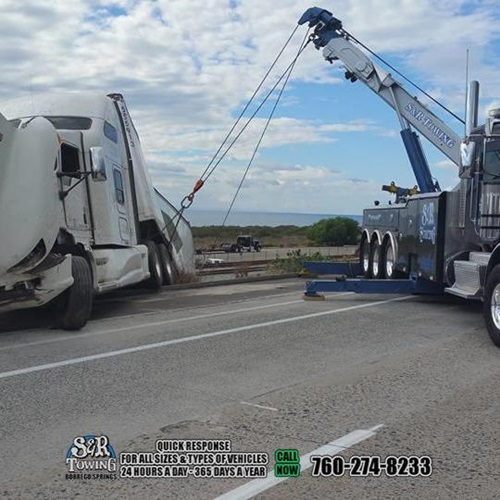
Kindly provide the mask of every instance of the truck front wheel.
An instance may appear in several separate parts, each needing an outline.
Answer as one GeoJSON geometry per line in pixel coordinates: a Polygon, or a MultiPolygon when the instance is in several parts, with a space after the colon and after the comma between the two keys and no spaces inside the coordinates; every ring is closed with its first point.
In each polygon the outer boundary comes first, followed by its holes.
{"type": "Polygon", "coordinates": [[[500,347],[500,264],[498,264],[491,271],[487,279],[484,296],[483,314],[488,332],[491,339],[496,346],[500,347]]]}
{"type": "Polygon", "coordinates": [[[55,315],[56,317],[56,327],[68,330],[77,330],[82,328],[87,322],[90,317],[91,313],[93,298],[92,275],[90,267],[85,258],[80,256],[72,256],[72,273],[74,280],[73,285],[62,294],[56,301],[55,315]]]}

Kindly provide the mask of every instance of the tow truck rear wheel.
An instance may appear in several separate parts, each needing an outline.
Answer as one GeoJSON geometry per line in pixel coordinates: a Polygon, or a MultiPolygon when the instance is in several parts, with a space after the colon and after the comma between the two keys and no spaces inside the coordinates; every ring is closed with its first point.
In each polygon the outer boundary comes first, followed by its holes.
{"type": "Polygon", "coordinates": [[[372,243],[371,247],[370,260],[370,276],[375,279],[380,279],[383,277],[381,261],[381,246],[377,238],[372,243]]]}
{"type": "Polygon", "coordinates": [[[162,270],[163,276],[163,285],[168,286],[166,285],[171,285],[175,284],[175,275],[172,260],[165,244],[162,243],[158,244],[158,248],[162,270]]]}
{"type": "Polygon", "coordinates": [[[497,264],[490,273],[487,279],[484,296],[483,315],[490,338],[497,347],[500,347],[500,264],[497,264]]]}
{"type": "Polygon", "coordinates": [[[395,279],[396,275],[396,270],[395,266],[396,262],[396,256],[394,247],[390,239],[387,239],[383,247],[382,256],[382,265],[383,271],[385,278],[390,279],[395,279]]]}
{"type": "Polygon", "coordinates": [[[93,296],[92,275],[90,267],[86,259],[81,256],[72,256],[72,275],[74,279],[74,283],[71,287],[64,291],[62,295],[56,299],[55,306],[55,327],[67,330],[77,330],[84,327],[91,315],[93,296]]]}
{"type": "Polygon", "coordinates": [[[149,240],[144,243],[147,247],[148,251],[148,265],[150,276],[145,282],[146,287],[152,290],[157,291],[161,289],[163,282],[163,275],[161,262],[158,247],[153,241],[149,240]]]}
{"type": "Polygon", "coordinates": [[[362,239],[360,246],[360,253],[359,255],[360,259],[360,263],[362,271],[365,277],[369,278],[370,262],[370,244],[367,237],[365,235],[362,239]]]}

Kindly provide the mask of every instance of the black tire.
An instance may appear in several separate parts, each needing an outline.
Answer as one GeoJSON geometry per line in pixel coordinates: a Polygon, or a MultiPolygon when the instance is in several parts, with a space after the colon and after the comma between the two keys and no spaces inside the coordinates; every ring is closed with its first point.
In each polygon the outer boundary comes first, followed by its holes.
{"type": "Polygon", "coordinates": [[[381,264],[381,256],[382,248],[377,238],[371,243],[370,262],[370,276],[374,279],[383,279],[383,268],[381,264]]]}
{"type": "Polygon", "coordinates": [[[90,267],[86,259],[80,256],[72,256],[72,273],[74,280],[73,285],[65,291],[55,302],[56,327],[68,330],[78,330],[84,327],[91,315],[93,299],[93,292],[92,275],[90,267]]]}
{"type": "Polygon", "coordinates": [[[370,278],[370,267],[369,263],[370,255],[370,244],[368,238],[364,237],[360,244],[360,249],[359,256],[362,273],[365,277],[370,278]]]}
{"type": "Polygon", "coordinates": [[[163,284],[163,275],[161,261],[156,243],[148,240],[144,243],[147,247],[148,251],[148,265],[150,276],[145,282],[146,287],[150,289],[155,291],[159,291],[163,284]]]}
{"type": "Polygon", "coordinates": [[[166,286],[175,284],[175,274],[173,265],[172,260],[165,244],[161,243],[158,246],[159,255],[161,264],[163,276],[163,285],[166,286]]]}
{"type": "Polygon", "coordinates": [[[390,239],[387,239],[383,246],[381,264],[383,276],[387,279],[396,279],[397,275],[396,266],[395,268],[396,260],[396,256],[395,249],[390,239]]]}
{"type": "Polygon", "coordinates": [[[484,294],[483,315],[489,335],[493,343],[498,347],[500,347],[500,264],[497,264],[488,275],[484,294]]]}

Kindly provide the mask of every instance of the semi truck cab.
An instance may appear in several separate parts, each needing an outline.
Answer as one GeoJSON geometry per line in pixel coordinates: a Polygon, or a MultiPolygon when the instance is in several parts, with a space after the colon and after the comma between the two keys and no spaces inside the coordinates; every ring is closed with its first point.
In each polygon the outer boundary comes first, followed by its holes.
{"type": "Polygon", "coordinates": [[[42,305],[59,298],[60,326],[71,329],[83,327],[90,315],[93,295],[140,282],[155,290],[164,284],[171,284],[180,272],[194,272],[194,253],[190,226],[183,217],[174,222],[176,210],[153,186],[147,170],[139,139],[121,94],[97,95],[69,94],[42,97],[13,103],[4,111],[10,120],[0,115],[0,271],[0,311],[42,305]]]}

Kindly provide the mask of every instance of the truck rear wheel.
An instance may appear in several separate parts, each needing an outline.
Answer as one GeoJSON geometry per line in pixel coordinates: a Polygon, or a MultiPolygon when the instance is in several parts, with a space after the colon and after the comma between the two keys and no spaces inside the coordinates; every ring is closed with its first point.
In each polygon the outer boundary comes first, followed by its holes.
{"type": "Polygon", "coordinates": [[[175,275],[172,260],[165,244],[162,243],[158,244],[158,248],[162,270],[163,276],[163,285],[171,285],[175,284],[175,275]]]}
{"type": "Polygon", "coordinates": [[[163,274],[159,251],[155,242],[149,240],[144,243],[147,247],[148,251],[148,265],[150,276],[145,282],[147,288],[157,291],[161,289],[163,282],[163,274]]]}
{"type": "Polygon", "coordinates": [[[368,238],[364,237],[363,238],[360,245],[360,263],[362,271],[365,277],[369,277],[370,263],[370,244],[368,238]]]}
{"type": "Polygon", "coordinates": [[[82,328],[87,322],[90,317],[91,313],[93,298],[92,273],[89,265],[85,258],[80,256],[72,256],[72,273],[74,281],[73,285],[65,291],[56,301],[55,307],[56,327],[68,330],[77,330],[82,328]]]}
{"type": "Polygon", "coordinates": [[[497,347],[500,347],[500,264],[497,264],[490,273],[487,279],[484,296],[483,315],[490,338],[497,347]]]}
{"type": "Polygon", "coordinates": [[[383,246],[382,259],[382,269],[384,276],[388,279],[394,279],[396,276],[396,270],[395,266],[396,262],[396,256],[394,246],[389,238],[383,246]]]}
{"type": "Polygon", "coordinates": [[[370,276],[375,279],[381,279],[383,276],[381,261],[381,246],[378,240],[379,239],[375,239],[371,245],[370,262],[369,269],[370,267],[370,276]]]}

